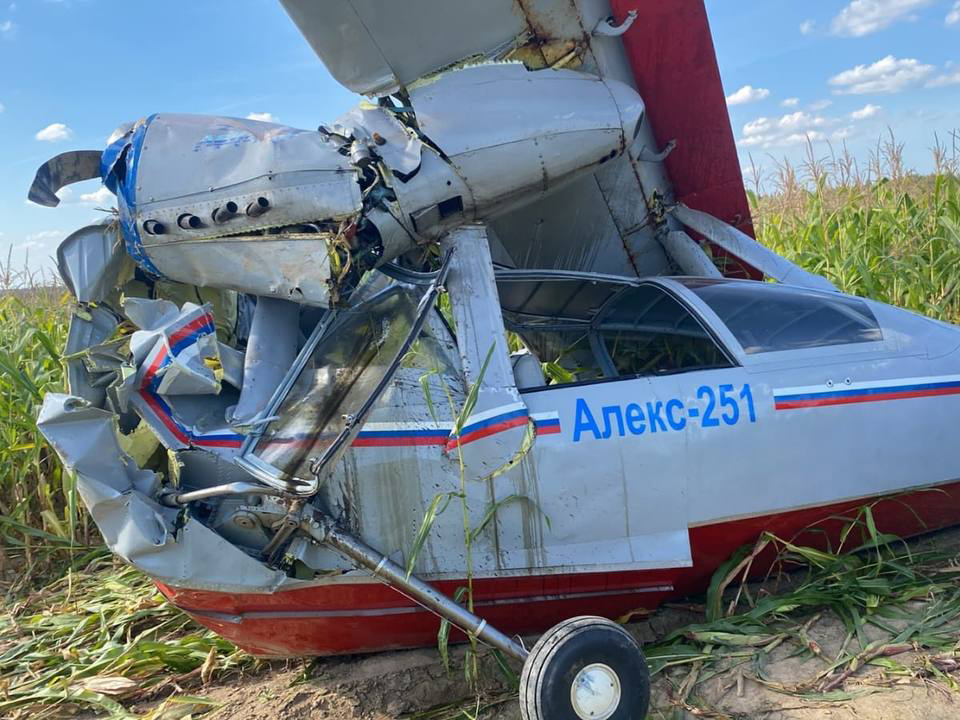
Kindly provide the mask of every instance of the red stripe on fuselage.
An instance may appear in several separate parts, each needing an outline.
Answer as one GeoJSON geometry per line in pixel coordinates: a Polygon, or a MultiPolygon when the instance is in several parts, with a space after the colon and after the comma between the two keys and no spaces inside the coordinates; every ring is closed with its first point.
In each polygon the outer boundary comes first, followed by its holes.
{"type": "Polygon", "coordinates": [[[446,443],[446,449],[449,450],[455,449],[458,445],[465,445],[515,427],[526,425],[530,416],[525,415],[507,420],[484,427],[466,434],[460,437],[458,443],[458,438],[454,437],[446,443]]]}
{"type": "Polygon", "coordinates": [[[446,444],[448,435],[435,436],[397,435],[392,437],[388,436],[382,437],[367,437],[359,436],[355,438],[352,444],[355,447],[390,447],[413,446],[442,446],[446,444]]]}
{"type": "Polygon", "coordinates": [[[542,435],[561,434],[561,428],[560,424],[548,424],[546,425],[536,425],[536,431],[537,435],[542,435]]]}
{"type": "Polygon", "coordinates": [[[880,394],[876,393],[860,395],[851,395],[838,397],[812,398],[796,400],[775,401],[775,408],[778,410],[853,404],[902,399],[951,395],[960,394],[960,387],[949,387],[947,388],[935,388],[927,390],[896,391],[880,394]]]}
{"type": "Polygon", "coordinates": [[[162,347],[153,361],[144,374],[141,384],[141,389],[146,389],[167,356],[167,352],[165,347],[162,347]]]}
{"type": "MultiPolygon", "coordinates": [[[[474,579],[475,600],[482,608],[481,615],[493,626],[508,634],[537,632],[571,616],[589,614],[618,617],[628,613],[649,611],[665,600],[703,591],[715,569],[743,545],[753,544],[762,532],[816,547],[837,546],[838,539],[857,509],[869,501],[879,531],[906,537],[960,523],[960,481],[879,498],[859,498],[816,507],[782,511],[766,515],[722,521],[689,529],[693,566],[686,568],[555,574],[529,573],[512,577],[474,579]],[[649,592],[656,586],[673,587],[669,590],[649,592]]],[[[198,613],[197,620],[250,652],[269,655],[303,656],[377,651],[394,648],[435,645],[439,620],[387,586],[376,583],[341,582],[268,593],[242,593],[181,589],[160,585],[162,592],[176,605],[203,613],[222,614],[269,613],[271,617],[220,619],[198,613]],[[329,613],[331,617],[303,617],[313,613],[329,613]],[[404,612],[400,622],[396,613],[404,612]]],[[[451,596],[464,582],[461,578],[432,582],[441,591],[451,596]]],[[[773,556],[759,556],[752,568],[759,574],[765,573],[773,556]]],[[[850,547],[861,541],[848,539],[850,547]]]]}
{"type": "Polygon", "coordinates": [[[141,395],[151,408],[163,424],[176,438],[180,442],[187,445],[190,445],[190,439],[177,425],[169,415],[153,394],[148,391],[142,391],[141,395]]]}
{"type": "Polygon", "coordinates": [[[202,328],[213,328],[214,324],[212,316],[208,315],[204,315],[193,320],[177,330],[176,332],[169,336],[168,342],[172,346],[176,345],[178,342],[193,332],[202,328]]]}

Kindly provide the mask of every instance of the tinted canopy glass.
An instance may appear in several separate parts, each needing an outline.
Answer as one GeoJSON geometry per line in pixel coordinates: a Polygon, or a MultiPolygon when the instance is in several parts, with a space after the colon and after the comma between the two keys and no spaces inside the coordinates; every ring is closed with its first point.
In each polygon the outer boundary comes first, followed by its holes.
{"type": "Polygon", "coordinates": [[[882,340],[882,334],[874,315],[863,300],[845,295],[762,282],[686,279],[681,281],[704,301],[727,326],[748,354],[877,341],[882,340]]]}
{"type": "Polygon", "coordinates": [[[731,363],[701,324],[683,305],[659,287],[651,284],[625,289],[604,310],[597,322],[598,330],[618,376],[659,374],[724,367],[729,367],[731,363]]]}

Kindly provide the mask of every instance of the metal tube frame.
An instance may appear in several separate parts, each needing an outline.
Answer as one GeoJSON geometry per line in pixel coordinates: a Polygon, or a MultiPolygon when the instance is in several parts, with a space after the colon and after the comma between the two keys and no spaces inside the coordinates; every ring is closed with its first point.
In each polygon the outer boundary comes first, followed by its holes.
{"type": "Polygon", "coordinates": [[[315,540],[339,552],[360,567],[368,570],[379,580],[468,634],[475,636],[478,640],[522,662],[526,660],[528,652],[520,643],[488,624],[485,620],[474,614],[424,581],[407,573],[405,569],[359,539],[341,530],[330,517],[314,509],[312,516],[301,523],[301,530],[315,540]]]}
{"type": "Polygon", "coordinates": [[[160,495],[159,499],[162,504],[173,507],[186,505],[194,501],[227,495],[260,495],[279,496],[283,494],[280,490],[253,483],[240,481],[184,492],[167,492],[160,495]]]}

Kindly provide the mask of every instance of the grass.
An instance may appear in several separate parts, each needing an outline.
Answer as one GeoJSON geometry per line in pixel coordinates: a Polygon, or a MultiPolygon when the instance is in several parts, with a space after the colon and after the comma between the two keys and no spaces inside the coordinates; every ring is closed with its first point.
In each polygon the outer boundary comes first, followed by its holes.
{"type": "MultiPolygon", "coordinates": [[[[201,629],[163,601],[143,576],[108,559],[77,498],[76,488],[35,428],[34,419],[44,392],[63,390],[63,348],[70,305],[62,290],[39,278],[12,271],[9,261],[0,267],[0,591],[7,597],[0,619],[0,717],[41,717],[83,706],[116,717],[130,717],[132,707],[202,683],[213,675],[238,671],[251,661],[230,644],[201,629]]],[[[670,681],[677,706],[695,702],[698,686],[735,665],[754,682],[772,684],[763,674],[764,661],[778,647],[794,644],[797,652],[817,654],[810,643],[796,644],[819,614],[840,618],[850,636],[843,651],[823,666],[829,672],[777,690],[806,697],[842,697],[844,680],[865,663],[885,663],[890,673],[933,679],[953,689],[960,602],[953,559],[933,551],[911,552],[888,538],[876,535],[867,552],[850,556],[825,554],[768,536],[763,541],[777,547],[784,564],[805,569],[798,582],[757,595],[745,587],[732,609],[715,604],[709,621],[681,630],[647,650],[655,672],[670,681]],[[887,641],[871,646],[867,630],[885,628],[887,641]],[[906,645],[919,661],[899,663],[906,645]]],[[[920,177],[903,170],[901,147],[892,140],[881,143],[862,173],[846,152],[818,159],[812,152],[800,167],[779,163],[773,176],[750,193],[759,240],[808,269],[825,275],[843,290],[901,306],[948,321],[960,322],[960,193],[955,147],[934,146],[935,175],[920,177]]],[[[429,717],[473,717],[476,705],[466,710],[451,709],[429,717]]]]}

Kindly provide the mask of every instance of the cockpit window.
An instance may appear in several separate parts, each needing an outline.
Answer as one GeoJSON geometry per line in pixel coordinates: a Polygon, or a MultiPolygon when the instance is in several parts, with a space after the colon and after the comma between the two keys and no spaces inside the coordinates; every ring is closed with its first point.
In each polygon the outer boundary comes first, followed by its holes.
{"type": "Polygon", "coordinates": [[[717,344],[700,323],[683,305],[659,287],[652,285],[642,285],[624,290],[603,310],[596,322],[597,329],[618,376],[649,375],[727,367],[732,364],[717,344]]]}
{"type": "Polygon", "coordinates": [[[846,344],[880,341],[883,336],[876,319],[866,303],[858,298],[768,283],[695,279],[680,280],[704,301],[727,326],[748,354],[846,344]]]}

